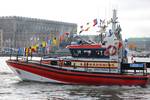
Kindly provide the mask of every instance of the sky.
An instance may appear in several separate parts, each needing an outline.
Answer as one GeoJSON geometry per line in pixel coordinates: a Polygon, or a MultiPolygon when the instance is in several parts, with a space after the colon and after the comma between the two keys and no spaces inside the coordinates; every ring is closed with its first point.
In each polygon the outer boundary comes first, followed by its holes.
{"type": "Polygon", "coordinates": [[[111,18],[113,9],[117,9],[117,13],[119,24],[121,25],[122,31],[122,35],[125,40],[125,38],[138,37],[149,37],[150,35],[150,0],[0,0],[1,1],[0,10],[0,16],[19,16],[35,18],[51,20],[75,23],[79,26],[83,25],[88,22],[91,21],[96,18],[104,19],[108,19],[111,18]]]}

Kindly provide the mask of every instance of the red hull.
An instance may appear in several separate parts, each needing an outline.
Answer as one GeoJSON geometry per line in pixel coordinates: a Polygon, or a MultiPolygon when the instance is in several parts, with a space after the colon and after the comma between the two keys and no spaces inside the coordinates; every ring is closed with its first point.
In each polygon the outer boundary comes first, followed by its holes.
{"type": "Polygon", "coordinates": [[[57,81],[61,81],[62,83],[73,84],[78,84],[95,85],[129,85],[127,86],[136,85],[145,86],[147,84],[150,77],[148,75],[142,76],[144,75],[133,76],[135,75],[124,75],[120,74],[102,73],[94,73],[88,72],[74,71],[70,71],[60,68],[55,68],[51,66],[45,65],[36,64],[32,63],[27,63],[12,61],[7,61],[7,64],[12,67],[15,68],[19,69],[35,74],[45,77],[49,79],[52,79],[57,81]]]}

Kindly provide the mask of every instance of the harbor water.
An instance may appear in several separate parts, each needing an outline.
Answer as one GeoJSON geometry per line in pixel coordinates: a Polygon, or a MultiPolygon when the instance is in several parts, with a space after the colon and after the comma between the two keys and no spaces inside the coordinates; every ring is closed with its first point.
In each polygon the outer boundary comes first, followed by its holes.
{"type": "Polygon", "coordinates": [[[58,84],[46,83],[32,82],[26,81],[22,81],[16,76],[13,73],[9,68],[5,62],[10,57],[0,57],[0,100],[150,100],[150,85],[149,85],[145,88],[143,88],[139,86],[95,86],[75,85],[70,85],[58,84]]]}

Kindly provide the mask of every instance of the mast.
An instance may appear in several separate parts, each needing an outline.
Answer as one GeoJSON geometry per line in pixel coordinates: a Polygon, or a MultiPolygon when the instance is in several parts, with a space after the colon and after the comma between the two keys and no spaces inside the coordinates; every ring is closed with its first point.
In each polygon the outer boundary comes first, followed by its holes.
{"type": "MultiPolygon", "coordinates": [[[[113,16],[111,20],[112,23],[112,32],[117,38],[121,42],[122,42],[121,34],[120,34],[120,31],[121,31],[120,25],[117,25],[118,22],[117,19],[119,18],[117,17],[117,10],[116,9],[113,9],[113,16]],[[117,33],[117,36],[115,34],[117,33]],[[117,26],[116,26],[117,25],[117,26]]],[[[123,52],[124,52],[124,49],[123,49],[124,47],[120,48],[120,49],[118,48],[117,52],[118,51],[118,62],[122,62],[122,58],[123,58],[123,52]]]]}
{"type": "Polygon", "coordinates": [[[112,32],[114,33],[116,29],[116,25],[118,17],[117,16],[117,10],[115,8],[113,11],[113,16],[111,20],[112,22],[112,32]]]}

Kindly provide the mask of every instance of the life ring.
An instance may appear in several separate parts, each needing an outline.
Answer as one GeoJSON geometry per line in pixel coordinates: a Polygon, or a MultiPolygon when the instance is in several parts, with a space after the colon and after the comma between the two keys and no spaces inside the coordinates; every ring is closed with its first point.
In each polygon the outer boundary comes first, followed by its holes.
{"type": "Polygon", "coordinates": [[[108,55],[112,56],[116,54],[117,52],[117,48],[115,46],[109,45],[106,50],[104,54],[108,56],[108,55]]]}
{"type": "Polygon", "coordinates": [[[119,41],[115,43],[116,47],[119,49],[120,49],[124,46],[123,45],[121,41],[119,41]]]}

